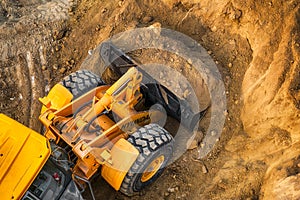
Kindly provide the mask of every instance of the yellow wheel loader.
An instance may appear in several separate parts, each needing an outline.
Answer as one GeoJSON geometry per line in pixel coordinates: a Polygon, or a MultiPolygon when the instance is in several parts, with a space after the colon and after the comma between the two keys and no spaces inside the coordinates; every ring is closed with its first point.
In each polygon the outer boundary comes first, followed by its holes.
{"type": "Polygon", "coordinates": [[[2,114],[0,116],[0,199],[24,199],[28,200],[45,199],[82,199],[81,193],[88,186],[94,199],[94,195],[91,185],[91,179],[99,173],[116,190],[130,196],[141,190],[159,177],[172,156],[174,141],[173,137],[162,127],[156,123],[163,117],[162,108],[166,109],[168,114],[181,119],[183,123],[190,127],[194,127],[200,119],[204,113],[194,114],[191,109],[172,93],[155,81],[148,85],[143,83],[143,81],[149,82],[150,76],[135,64],[133,60],[110,43],[105,43],[101,49],[107,53],[101,55],[105,61],[109,61],[111,69],[121,76],[113,85],[106,85],[100,77],[88,70],[80,70],[69,75],[51,89],[47,96],[39,99],[43,106],[39,119],[45,127],[43,134],[39,134],[8,117],[2,114]],[[158,103],[157,109],[149,109],[149,107],[158,103]],[[167,95],[162,96],[162,89],[167,95]],[[123,65],[128,68],[124,71],[123,65]]]}

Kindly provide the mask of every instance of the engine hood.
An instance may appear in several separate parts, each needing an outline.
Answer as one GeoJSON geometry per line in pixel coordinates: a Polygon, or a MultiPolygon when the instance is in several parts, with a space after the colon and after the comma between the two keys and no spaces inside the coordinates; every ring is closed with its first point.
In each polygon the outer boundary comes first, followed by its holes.
{"type": "Polygon", "coordinates": [[[22,197],[34,180],[37,175],[44,165],[50,155],[49,143],[46,138],[16,121],[0,113],[0,192],[2,199],[18,199],[22,197]]]}

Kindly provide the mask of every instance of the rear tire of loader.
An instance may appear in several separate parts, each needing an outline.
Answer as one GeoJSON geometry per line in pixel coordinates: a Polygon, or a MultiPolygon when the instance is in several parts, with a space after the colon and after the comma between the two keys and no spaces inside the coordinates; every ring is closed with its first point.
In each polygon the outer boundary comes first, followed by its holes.
{"type": "Polygon", "coordinates": [[[139,129],[128,138],[128,141],[138,149],[140,153],[135,162],[131,167],[124,179],[121,186],[120,191],[126,195],[131,196],[136,193],[142,190],[146,186],[150,184],[156,180],[162,173],[172,156],[173,150],[174,139],[165,129],[160,126],[156,124],[149,124],[139,129]]]}
{"type": "Polygon", "coordinates": [[[60,83],[62,85],[70,91],[73,95],[73,100],[81,96],[87,92],[97,87],[105,84],[99,76],[88,70],[79,70],[77,71],[72,73],[64,78],[60,83]]]}

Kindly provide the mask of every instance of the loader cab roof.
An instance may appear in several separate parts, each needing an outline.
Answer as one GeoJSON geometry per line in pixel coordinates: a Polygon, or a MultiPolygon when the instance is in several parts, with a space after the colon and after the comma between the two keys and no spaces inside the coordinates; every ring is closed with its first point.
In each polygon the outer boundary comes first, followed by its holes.
{"type": "Polygon", "coordinates": [[[46,138],[12,119],[0,113],[0,184],[0,194],[3,199],[19,199],[23,196],[38,174],[50,156],[50,151],[49,144],[46,138]]]}

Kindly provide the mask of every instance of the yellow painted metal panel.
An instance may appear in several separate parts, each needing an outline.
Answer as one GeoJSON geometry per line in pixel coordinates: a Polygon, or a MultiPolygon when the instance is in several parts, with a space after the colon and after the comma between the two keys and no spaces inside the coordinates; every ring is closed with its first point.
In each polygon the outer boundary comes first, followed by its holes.
{"type": "Polygon", "coordinates": [[[49,143],[46,138],[12,119],[0,113],[0,184],[0,189],[1,199],[18,199],[22,197],[46,162],[50,155],[49,143]]]}
{"type": "Polygon", "coordinates": [[[70,103],[73,98],[73,96],[71,92],[66,88],[60,84],[56,84],[50,91],[49,94],[45,97],[39,99],[43,104],[43,106],[41,112],[42,113],[43,113],[49,108],[56,110],[58,110],[69,103],[70,103]]]}
{"type": "Polygon", "coordinates": [[[108,163],[104,164],[101,172],[102,176],[115,190],[119,190],[122,183],[127,173],[137,158],[139,154],[139,151],[130,143],[126,140],[124,139],[120,139],[113,147],[111,151],[112,166],[108,163]]]}

